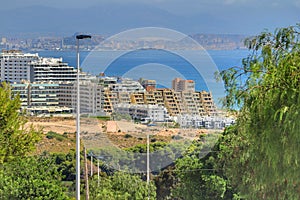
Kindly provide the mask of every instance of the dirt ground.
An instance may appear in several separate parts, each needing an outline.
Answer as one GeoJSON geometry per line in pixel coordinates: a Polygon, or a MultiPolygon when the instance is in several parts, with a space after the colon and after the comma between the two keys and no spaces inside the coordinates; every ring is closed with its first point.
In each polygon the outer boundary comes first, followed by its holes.
{"type": "MultiPolygon", "coordinates": [[[[95,118],[82,118],[80,123],[81,135],[82,142],[85,144],[86,148],[90,149],[100,148],[106,146],[117,146],[120,148],[124,148],[129,147],[146,142],[146,137],[147,133],[151,135],[155,136],[157,141],[161,141],[170,142],[173,136],[177,136],[180,135],[182,139],[187,139],[192,140],[198,138],[200,134],[203,134],[211,132],[211,130],[197,129],[180,129],[161,127],[160,126],[150,127],[144,125],[126,121],[101,121],[95,118]]],[[[43,132],[46,134],[47,132],[52,131],[61,134],[67,133],[73,138],[75,137],[76,127],[76,123],[75,119],[69,118],[66,119],[62,118],[32,118],[27,124],[28,127],[31,124],[36,127],[42,128],[43,132]]],[[[71,145],[69,141],[65,145],[74,148],[74,139],[71,145]]],[[[47,140],[45,139],[41,142],[46,146],[47,140]]],[[[58,145],[60,146],[64,145],[61,141],[58,145]]],[[[51,146],[56,146],[54,145],[52,140],[51,146]]]]}
{"type": "Polygon", "coordinates": [[[61,134],[65,133],[66,132],[71,133],[75,133],[76,129],[76,123],[75,119],[71,118],[45,118],[31,117],[33,118],[29,118],[29,120],[25,126],[29,127],[27,126],[33,125],[33,126],[38,128],[42,128],[44,133],[51,131],[61,134]]]}

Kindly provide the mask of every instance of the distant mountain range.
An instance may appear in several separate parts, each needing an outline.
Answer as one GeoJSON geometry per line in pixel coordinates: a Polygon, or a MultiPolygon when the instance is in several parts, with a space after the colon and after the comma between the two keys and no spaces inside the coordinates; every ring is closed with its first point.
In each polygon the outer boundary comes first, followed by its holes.
{"type": "Polygon", "coordinates": [[[244,44],[244,40],[248,37],[246,35],[226,34],[196,34],[191,36],[191,38],[192,38],[198,42],[201,46],[208,50],[210,49],[219,50],[238,49],[243,49],[245,48],[244,44]]]}
{"type": "Polygon", "coordinates": [[[128,5],[124,0],[124,4],[104,3],[96,7],[78,9],[74,8],[63,9],[41,6],[35,6],[23,8],[19,8],[7,11],[0,11],[0,25],[1,23],[0,35],[18,35],[27,34],[33,37],[41,34],[56,35],[60,36],[73,34],[75,32],[84,32],[97,33],[109,35],[115,34],[121,31],[139,27],[147,27],[151,26],[168,28],[180,31],[186,34],[201,33],[220,33],[220,28],[226,27],[227,32],[234,32],[231,21],[227,21],[217,14],[212,16],[208,14],[200,14],[196,16],[180,16],[150,5],[139,3],[128,5]]]}
{"type": "MultiPolygon", "coordinates": [[[[0,11],[0,22],[1,26],[0,33],[0,37],[33,38],[37,38],[41,36],[51,36],[66,37],[68,35],[72,35],[76,32],[81,32],[90,33],[94,35],[101,35],[100,40],[94,41],[98,44],[102,37],[103,39],[123,31],[134,28],[149,27],[159,27],[173,29],[189,35],[206,49],[234,49],[243,48],[243,41],[246,36],[242,35],[222,34],[219,30],[225,27],[228,32],[234,32],[233,23],[223,18],[217,14],[212,16],[208,14],[201,14],[190,16],[179,16],[148,4],[136,3],[133,5],[125,2],[121,4],[111,3],[106,2],[98,6],[87,8],[72,8],[64,9],[42,6],[35,6],[23,8],[18,8],[7,11],[0,11]]],[[[71,36],[69,39],[65,39],[66,43],[75,44],[71,36]]]]}
{"type": "MultiPolygon", "coordinates": [[[[185,49],[194,50],[200,50],[203,48],[207,50],[221,50],[244,49],[244,41],[247,36],[243,35],[231,34],[195,34],[189,36],[189,37],[177,42],[159,39],[155,40],[154,39],[150,40],[144,39],[146,40],[140,41],[132,40],[124,38],[124,40],[120,40],[120,38],[112,39],[106,41],[104,37],[100,35],[93,35],[91,40],[84,40],[80,43],[92,47],[96,47],[96,46],[100,49],[112,50],[117,49],[122,50],[146,48],[163,49],[174,49],[181,50],[185,49]],[[194,39],[197,43],[193,42],[194,39]]],[[[64,37],[64,42],[65,47],[70,46],[74,48],[76,43],[74,35],[69,37],[64,37]]]]}

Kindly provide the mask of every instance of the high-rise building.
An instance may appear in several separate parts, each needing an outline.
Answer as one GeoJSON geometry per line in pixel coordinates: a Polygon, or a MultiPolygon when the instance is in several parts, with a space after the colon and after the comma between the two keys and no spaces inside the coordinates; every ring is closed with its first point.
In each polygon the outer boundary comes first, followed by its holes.
{"type": "Polygon", "coordinates": [[[0,56],[0,81],[4,81],[14,83],[20,83],[23,81],[37,82],[62,81],[75,81],[76,79],[77,70],[73,67],[67,65],[69,64],[63,62],[61,58],[43,58],[38,56],[38,54],[23,53],[18,50],[3,50],[0,56]]]}
{"type": "Polygon", "coordinates": [[[14,82],[19,83],[23,80],[30,80],[30,63],[38,59],[38,54],[22,53],[21,51],[15,50],[3,50],[1,54],[0,55],[0,81],[4,81],[13,83],[14,82]]]}
{"type": "Polygon", "coordinates": [[[180,78],[175,78],[172,82],[172,89],[176,91],[177,92],[186,91],[190,91],[194,92],[195,90],[195,82],[192,80],[184,80],[180,78]]]}
{"type": "Polygon", "coordinates": [[[31,82],[50,81],[75,81],[77,76],[77,71],[74,67],[68,66],[68,64],[63,62],[61,58],[40,58],[38,59],[33,61],[29,64],[30,66],[30,80],[31,82]]]}

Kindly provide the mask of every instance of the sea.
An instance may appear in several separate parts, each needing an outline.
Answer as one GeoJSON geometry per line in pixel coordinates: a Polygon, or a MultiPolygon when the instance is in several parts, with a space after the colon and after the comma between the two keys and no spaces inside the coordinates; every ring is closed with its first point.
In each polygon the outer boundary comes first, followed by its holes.
{"type": "MultiPolygon", "coordinates": [[[[242,66],[242,59],[247,57],[250,53],[248,50],[241,49],[231,50],[211,50],[205,51],[189,50],[171,51],[155,49],[137,49],[139,50],[123,51],[116,50],[94,51],[80,51],[80,67],[82,71],[95,75],[103,74],[106,76],[114,76],[126,78],[130,78],[136,80],[141,79],[156,79],[157,87],[164,88],[172,88],[172,80],[177,77],[184,79],[190,79],[195,81],[195,89],[198,91],[206,90],[212,92],[215,102],[219,102],[219,100],[225,96],[225,89],[223,83],[215,80],[215,73],[236,66],[242,66]]],[[[76,51],[36,51],[30,53],[37,53],[42,57],[51,57],[60,58],[71,66],[77,67],[76,55],[76,51]]]]}

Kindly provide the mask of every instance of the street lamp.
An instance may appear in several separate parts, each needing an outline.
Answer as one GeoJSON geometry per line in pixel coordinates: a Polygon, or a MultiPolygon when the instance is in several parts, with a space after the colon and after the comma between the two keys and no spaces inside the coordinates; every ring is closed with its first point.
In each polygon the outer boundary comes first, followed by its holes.
{"type": "Polygon", "coordinates": [[[150,199],[150,155],[149,157],[150,150],[149,143],[150,145],[149,138],[149,132],[147,132],[147,179],[148,195],[148,200],[150,199]]]}
{"type": "Polygon", "coordinates": [[[79,47],[79,40],[84,39],[91,38],[91,36],[89,35],[76,35],[77,49],[77,92],[77,100],[76,119],[76,199],[79,200],[80,200],[80,87],[79,81],[80,71],[80,66],[79,47]]]}

